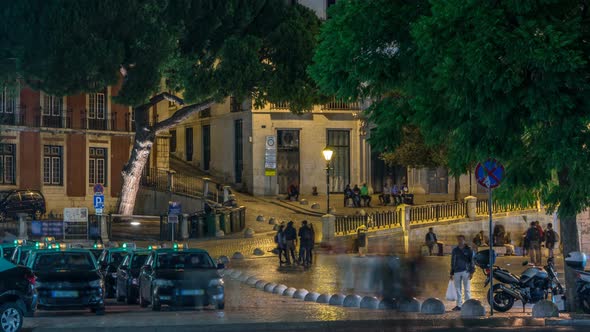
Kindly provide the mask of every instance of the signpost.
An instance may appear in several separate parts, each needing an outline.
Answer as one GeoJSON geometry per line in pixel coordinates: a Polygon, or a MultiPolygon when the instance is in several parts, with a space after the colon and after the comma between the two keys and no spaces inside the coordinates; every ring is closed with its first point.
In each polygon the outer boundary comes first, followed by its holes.
{"type": "Polygon", "coordinates": [[[169,202],[168,219],[168,223],[171,227],[171,241],[174,242],[175,225],[178,224],[179,219],[178,215],[182,214],[182,208],[181,203],[177,202],[171,202],[173,201],[169,202]]]}
{"type": "Polygon", "coordinates": [[[504,166],[494,159],[489,159],[484,162],[477,165],[475,171],[477,182],[488,189],[488,199],[489,221],[489,253],[490,275],[489,274],[490,282],[490,297],[491,301],[490,305],[491,315],[493,315],[493,304],[494,300],[493,287],[493,263],[495,259],[493,251],[492,207],[492,190],[499,186],[504,176],[504,166]]]}
{"type": "Polygon", "coordinates": [[[277,162],[277,155],[276,136],[266,136],[265,155],[265,176],[271,177],[272,176],[276,176],[277,162]]]}

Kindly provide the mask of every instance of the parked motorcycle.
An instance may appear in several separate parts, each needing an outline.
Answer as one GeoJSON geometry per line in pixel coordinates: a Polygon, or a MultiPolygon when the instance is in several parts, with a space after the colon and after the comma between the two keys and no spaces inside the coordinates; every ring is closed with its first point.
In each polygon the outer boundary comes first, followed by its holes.
{"type": "MultiPolygon", "coordinates": [[[[496,311],[505,312],[512,308],[516,300],[520,300],[523,304],[523,312],[525,304],[534,303],[548,298],[550,292],[552,296],[564,294],[564,290],[557,276],[553,262],[553,258],[549,258],[545,267],[530,266],[519,276],[514,274],[509,271],[498,266],[493,265],[493,278],[500,283],[495,283],[492,288],[488,293],[488,301],[496,311]]],[[[489,250],[484,250],[475,255],[475,264],[482,269],[487,278],[484,288],[490,283],[490,267],[495,262],[489,263],[489,250]]],[[[526,267],[529,263],[525,261],[522,265],[526,267]]]]}
{"type": "Polygon", "coordinates": [[[583,271],[586,267],[587,259],[586,254],[579,252],[571,252],[566,256],[565,261],[567,266],[574,269],[577,273],[576,286],[577,301],[578,299],[579,306],[585,313],[590,314],[590,272],[583,271]]]}

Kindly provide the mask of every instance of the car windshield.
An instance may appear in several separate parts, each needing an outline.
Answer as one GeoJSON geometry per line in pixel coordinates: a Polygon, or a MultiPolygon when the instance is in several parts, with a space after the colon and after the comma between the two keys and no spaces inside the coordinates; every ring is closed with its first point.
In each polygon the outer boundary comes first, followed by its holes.
{"type": "Polygon", "coordinates": [[[147,257],[150,256],[146,253],[141,253],[143,254],[134,254],[132,259],[131,266],[132,269],[137,269],[144,265],[145,262],[147,257]]]}
{"type": "Polygon", "coordinates": [[[127,255],[129,253],[125,252],[115,252],[111,253],[111,261],[110,259],[111,264],[115,266],[119,266],[127,255]]]}
{"type": "Polygon", "coordinates": [[[38,254],[33,265],[33,270],[38,271],[47,271],[70,270],[95,270],[95,265],[89,253],[79,252],[55,252],[53,253],[46,253],[38,254]]]}
{"type": "Polygon", "coordinates": [[[158,254],[157,267],[163,269],[186,269],[209,268],[213,268],[214,265],[211,259],[207,254],[203,253],[179,252],[170,252],[168,253],[162,253],[158,254]]]}
{"type": "Polygon", "coordinates": [[[3,258],[9,260],[12,256],[12,255],[15,250],[15,248],[13,247],[9,247],[7,248],[3,248],[3,258]]]}

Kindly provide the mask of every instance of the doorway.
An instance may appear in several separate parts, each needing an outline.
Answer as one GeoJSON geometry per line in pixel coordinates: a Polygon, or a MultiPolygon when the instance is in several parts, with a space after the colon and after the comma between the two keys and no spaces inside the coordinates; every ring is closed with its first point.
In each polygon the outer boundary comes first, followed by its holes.
{"type": "Polygon", "coordinates": [[[191,162],[193,158],[194,147],[193,144],[193,128],[185,128],[185,153],[186,161],[191,162]]]}
{"type": "Polygon", "coordinates": [[[210,167],[211,153],[211,136],[210,125],[204,125],[202,128],[203,153],[203,169],[204,171],[208,171],[210,167]]]}
{"type": "Polygon", "coordinates": [[[300,162],[299,140],[300,134],[299,130],[290,130],[277,130],[277,137],[278,142],[277,151],[277,172],[279,191],[280,194],[286,194],[290,185],[294,184],[300,189],[300,162]]]}
{"type": "Polygon", "coordinates": [[[235,183],[242,183],[243,159],[243,123],[242,118],[234,121],[234,144],[235,148],[234,163],[235,179],[235,183]]]}

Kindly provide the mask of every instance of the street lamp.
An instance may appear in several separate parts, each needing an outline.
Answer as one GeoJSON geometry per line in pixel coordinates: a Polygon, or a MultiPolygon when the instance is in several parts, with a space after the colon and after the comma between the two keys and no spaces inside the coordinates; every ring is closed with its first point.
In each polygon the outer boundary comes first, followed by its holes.
{"type": "Polygon", "coordinates": [[[331,148],[327,146],[322,152],[324,157],[326,161],[326,171],[327,191],[327,214],[330,214],[330,189],[329,184],[330,186],[330,180],[329,176],[330,174],[330,162],[332,158],[334,152],[331,148]]]}

